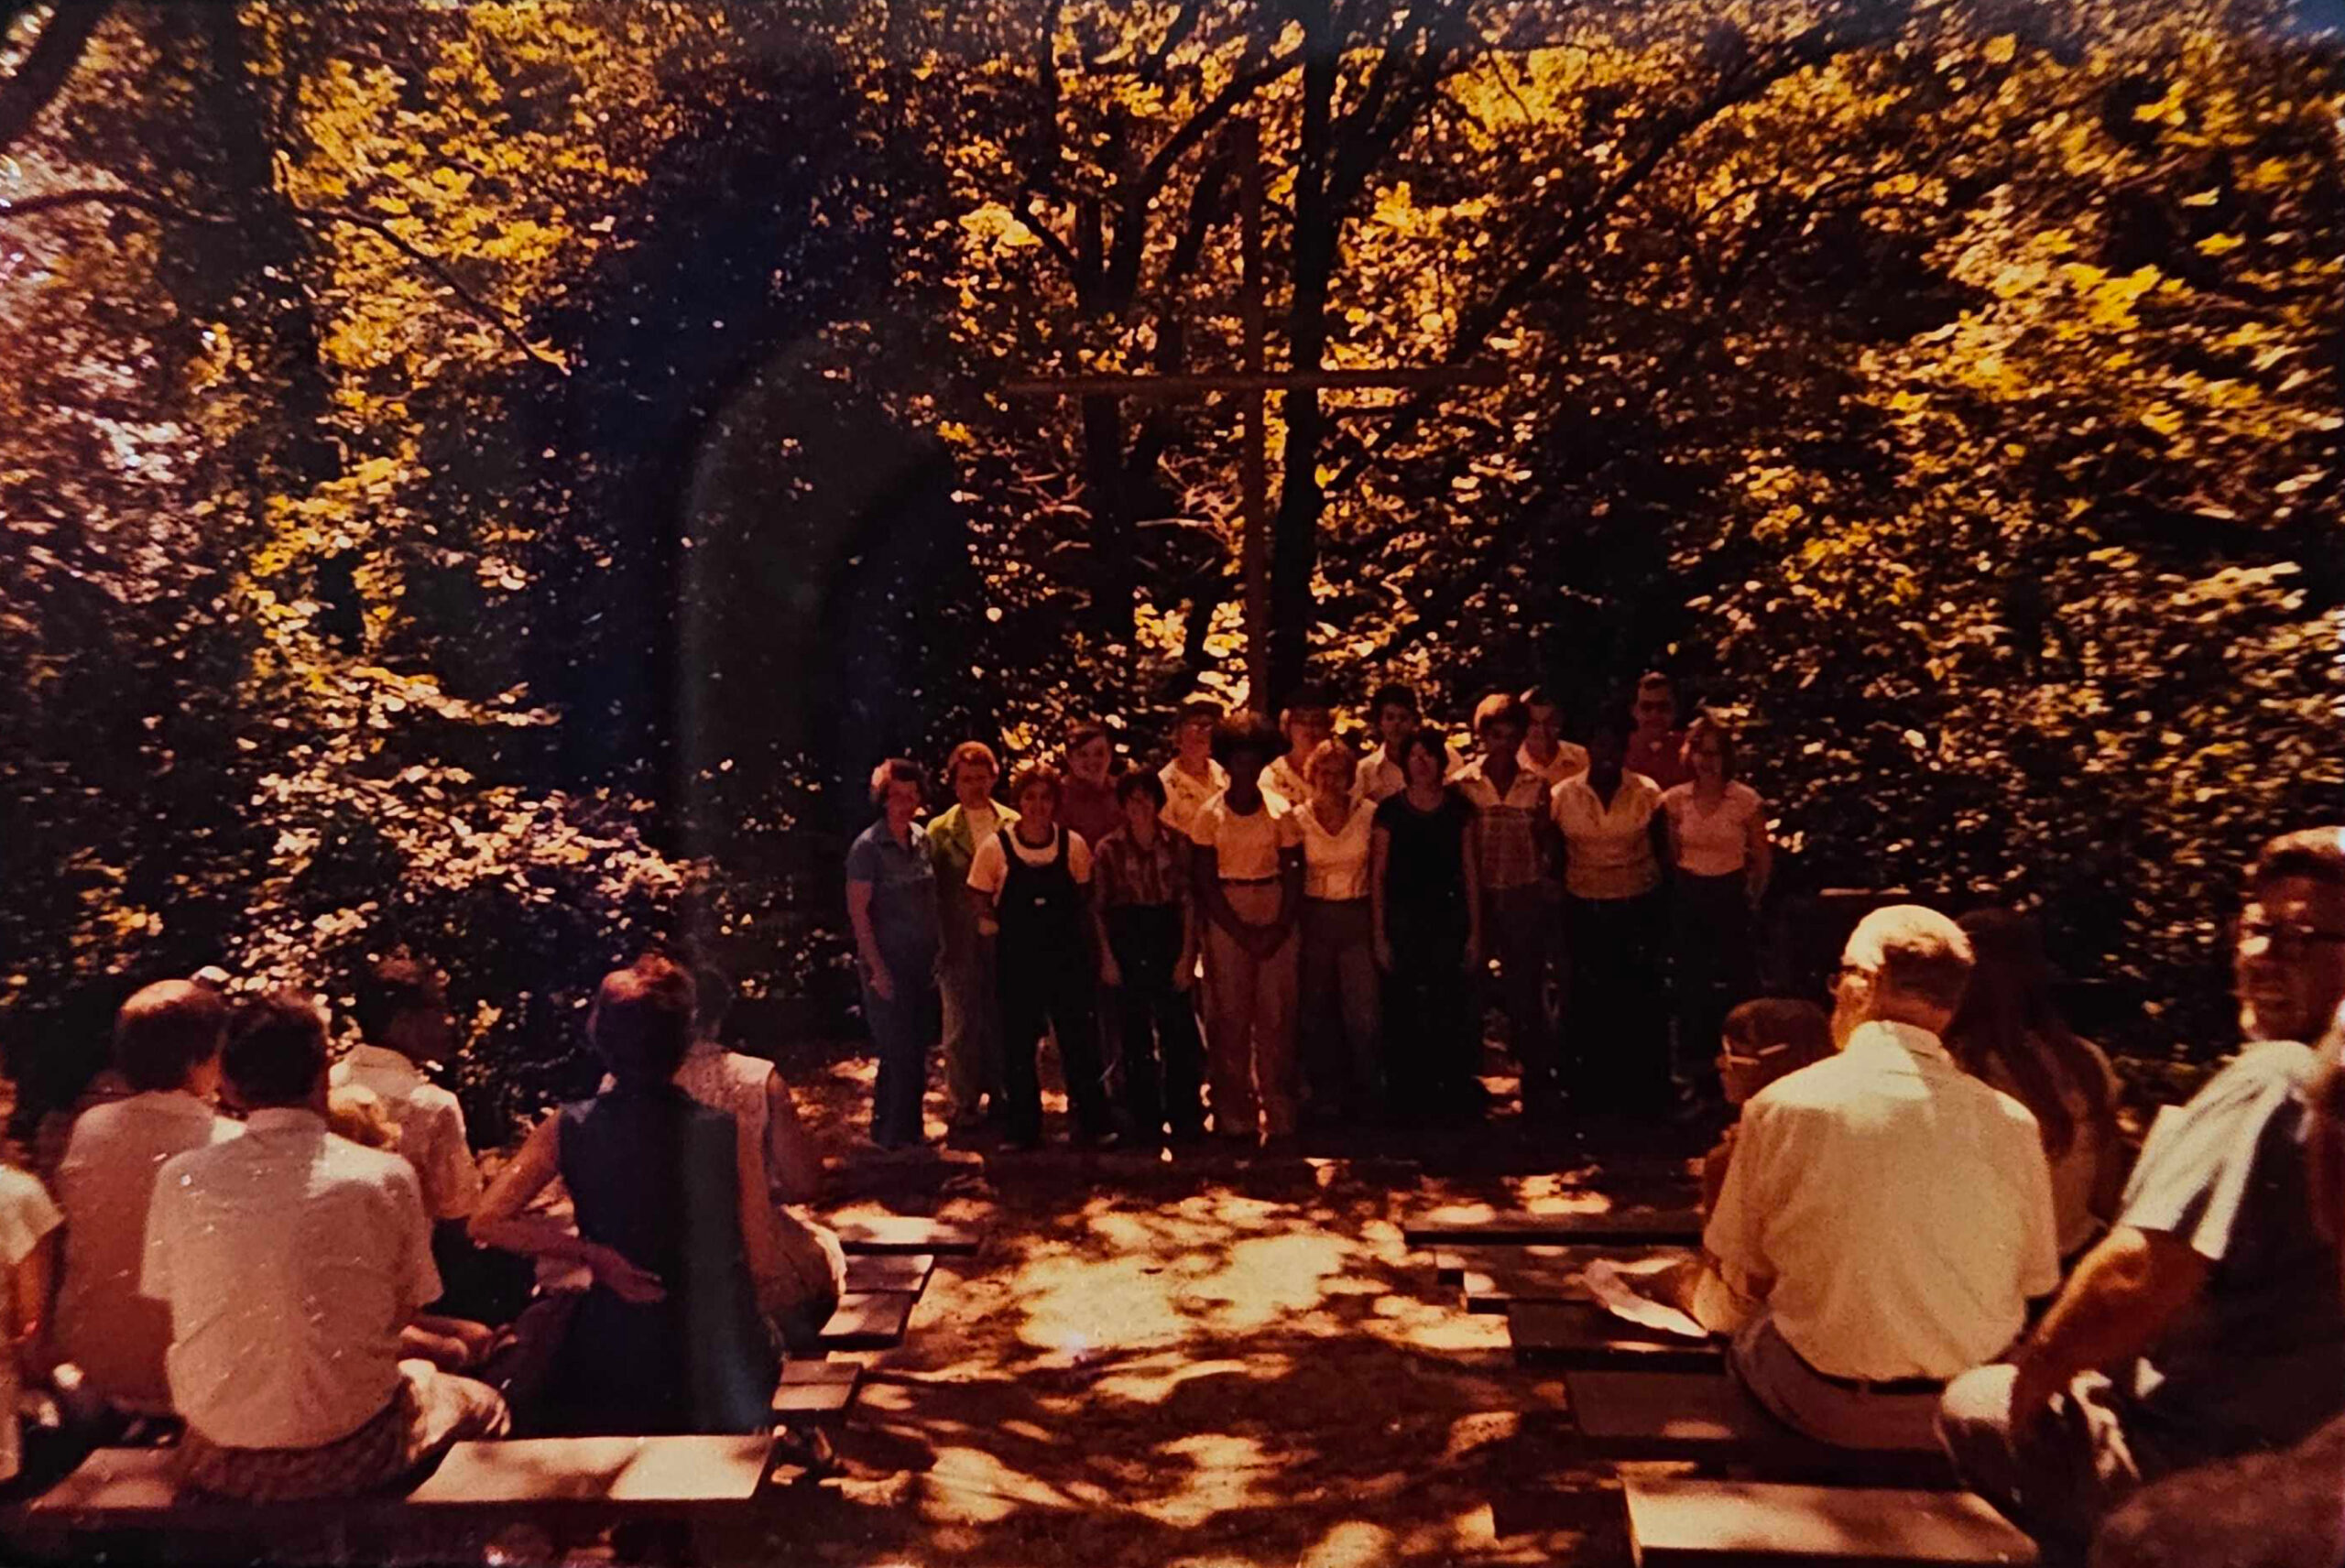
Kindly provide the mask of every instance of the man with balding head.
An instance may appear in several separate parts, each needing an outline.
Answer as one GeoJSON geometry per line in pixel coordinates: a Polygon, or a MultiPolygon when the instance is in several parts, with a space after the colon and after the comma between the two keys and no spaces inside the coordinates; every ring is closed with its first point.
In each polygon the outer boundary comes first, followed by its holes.
{"type": "Polygon", "coordinates": [[[63,1268],[55,1322],[60,1352],[82,1370],[86,1386],[120,1411],[148,1415],[168,1414],[172,1409],[163,1365],[172,1329],[167,1307],[137,1292],[146,1214],[159,1167],[170,1157],[236,1137],[239,1125],[215,1113],[212,1102],[220,1080],[220,1055],[231,1007],[221,989],[200,979],[162,981],[142,987],[118,1011],[114,1030],[113,1063],[131,1092],[127,1097],[95,1106],[76,1119],[58,1171],[58,1194],[66,1223],[63,1268]]]}
{"type": "MultiPolygon", "coordinates": [[[[2144,1484],[2191,1466],[2301,1444],[2345,1410],[2345,1304],[2340,1298],[2338,1134],[2329,1118],[2345,1106],[2334,1066],[2336,1046],[2316,1051],[2345,1004],[2345,827],[2283,834],[2265,844],[2249,876],[2234,938],[2234,981],[2246,1047],[2180,1111],[2161,1120],[2146,1141],[2111,1232],[2080,1261],[2056,1303],[2008,1364],[1980,1368],[1947,1389],[1941,1430],[1964,1479],[2054,1551],[2080,1552],[2098,1522],[2144,1484]]],[[[2345,1444],[2313,1442],[2314,1454],[2345,1453],[2345,1444]]]]}
{"type": "Polygon", "coordinates": [[[1967,936],[1943,914],[1908,904],[1869,914],[1849,939],[1834,981],[1833,1058],[1783,1078],[1747,1103],[1722,1192],[1706,1229],[1705,1247],[1724,1281],[1761,1306],[1735,1339],[1730,1364],[1754,1396],[1788,1424],[1824,1443],[1865,1449],[1929,1449],[1945,1382],[1998,1355],[2023,1327],[2028,1299],[2050,1293],[2059,1278],[2049,1173],[2034,1117],[2018,1102],[1962,1072],[1939,1039],[1966,986],[1973,958],[1967,936]]]}

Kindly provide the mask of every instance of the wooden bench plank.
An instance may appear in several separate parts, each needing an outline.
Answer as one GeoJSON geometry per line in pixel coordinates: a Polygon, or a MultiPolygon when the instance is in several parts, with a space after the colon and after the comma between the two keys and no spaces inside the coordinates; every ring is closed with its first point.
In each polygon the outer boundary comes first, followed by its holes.
{"type": "Polygon", "coordinates": [[[824,1350],[877,1349],[901,1344],[918,1296],[909,1291],[847,1292],[817,1339],[824,1350]]]}
{"type": "Polygon", "coordinates": [[[862,1368],[853,1363],[799,1359],[787,1362],[775,1394],[771,1413],[777,1421],[794,1425],[828,1425],[844,1420],[858,1391],[862,1368]]]}
{"type": "Polygon", "coordinates": [[[1567,1402],[1581,1434],[1594,1452],[1616,1459],[1685,1459],[1751,1465],[1776,1478],[1823,1477],[1936,1488],[1954,1485],[1950,1463],[1937,1451],[1863,1451],[1835,1448],[1784,1427],[1728,1373],[1585,1370],[1564,1373],[1567,1402]]]}
{"type": "Polygon", "coordinates": [[[1581,1214],[1533,1214],[1519,1212],[1456,1213],[1436,1209],[1416,1216],[1402,1226],[1405,1239],[1412,1247],[1442,1247],[1498,1244],[1699,1245],[1702,1217],[1693,1210],[1624,1210],[1581,1214]]]}
{"type": "Polygon", "coordinates": [[[1914,1564],[1958,1565],[2030,1564],[2038,1561],[2034,1544],[1982,1500],[1966,1493],[1631,1477],[1623,1478],[1632,1550],[1639,1568],[1781,1568],[1788,1564],[1830,1564],[1839,1568],[1886,1568],[1914,1564]]]}
{"type": "Polygon", "coordinates": [[[1518,1363],[1574,1368],[1723,1373],[1724,1345],[1717,1340],[1696,1341],[1642,1327],[1586,1303],[1517,1301],[1506,1307],[1511,1340],[1518,1363]]]}
{"type": "Polygon", "coordinates": [[[848,1254],[896,1253],[906,1254],[927,1253],[941,1256],[965,1256],[976,1252],[981,1238],[977,1232],[966,1226],[917,1216],[886,1215],[839,1222],[833,1226],[848,1254]]]}
{"type": "Polygon", "coordinates": [[[936,1260],[933,1253],[867,1253],[850,1256],[846,1262],[845,1290],[850,1292],[900,1290],[919,1294],[924,1288],[936,1260]]]}
{"type": "Polygon", "coordinates": [[[769,1435],[682,1435],[679,1436],[547,1438],[457,1443],[432,1476],[408,1497],[409,1505],[422,1508],[617,1505],[635,1511],[748,1504],[764,1486],[773,1444],[769,1435]]]}

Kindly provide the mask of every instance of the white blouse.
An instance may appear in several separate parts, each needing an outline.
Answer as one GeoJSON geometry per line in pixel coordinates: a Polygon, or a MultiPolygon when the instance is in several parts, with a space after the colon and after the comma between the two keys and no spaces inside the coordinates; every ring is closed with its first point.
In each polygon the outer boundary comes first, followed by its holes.
{"type": "Polygon", "coordinates": [[[1729,782],[1716,806],[1706,807],[1697,800],[1693,784],[1681,784],[1666,790],[1661,803],[1668,815],[1678,868],[1695,876],[1721,877],[1742,871],[1747,864],[1751,822],[1763,817],[1763,802],[1756,791],[1741,782],[1729,782]]]}
{"type": "Polygon", "coordinates": [[[1305,864],[1305,897],[1325,900],[1354,900],[1368,897],[1370,844],[1377,802],[1364,798],[1354,801],[1342,826],[1332,833],[1324,827],[1314,805],[1303,807],[1295,813],[1301,823],[1305,864]]]}

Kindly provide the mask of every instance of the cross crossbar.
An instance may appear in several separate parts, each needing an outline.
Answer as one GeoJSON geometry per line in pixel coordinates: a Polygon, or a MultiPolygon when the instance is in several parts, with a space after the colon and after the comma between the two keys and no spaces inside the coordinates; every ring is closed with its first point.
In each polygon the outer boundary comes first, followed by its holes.
{"type": "Polygon", "coordinates": [[[1282,373],[1257,372],[1078,375],[1053,378],[1019,378],[1004,383],[1003,392],[1018,397],[1071,397],[1112,396],[1172,400],[1224,392],[1373,389],[1410,390],[1449,386],[1496,386],[1504,383],[1505,367],[1488,364],[1437,367],[1384,367],[1349,370],[1336,369],[1282,373]]]}

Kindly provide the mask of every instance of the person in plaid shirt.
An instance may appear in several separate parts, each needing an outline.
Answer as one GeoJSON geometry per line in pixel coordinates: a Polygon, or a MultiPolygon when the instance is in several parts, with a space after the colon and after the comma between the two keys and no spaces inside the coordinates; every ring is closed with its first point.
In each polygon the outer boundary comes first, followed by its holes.
{"type": "Polygon", "coordinates": [[[1123,777],[1116,788],[1125,823],[1100,839],[1094,855],[1094,909],[1099,923],[1101,977],[1120,1028],[1122,1092],[1131,1127],[1143,1148],[1162,1144],[1168,1119],[1174,1142],[1191,1142],[1203,1136],[1203,1050],[1190,992],[1197,966],[1197,934],[1189,887],[1190,843],[1161,820],[1167,791],[1157,774],[1137,770],[1123,777]]]}
{"type": "Polygon", "coordinates": [[[1478,864],[1485,942],[1478,978],[1489,981],[1489,959],[1497,962],[1495,1000],[1507,1018],[1510,1041],[1522,1073],[1522,1105],[1526,1114],[1552,1113],[1558,1106],[1560,1084],[1545,998],[1545,980],[1555,929],[1554,853],[1547,780],[1520,764],[1529,720],[1520,699],[1501,691],[1486,697],[1477,705],[1473,726],[1483,755],[1461,769],[1454,785],[1474,810],[1469,843],[1478,864]]]}

